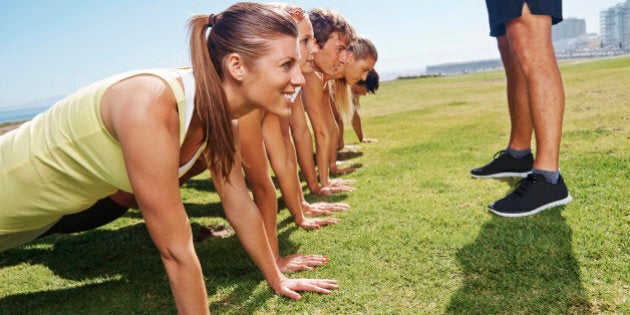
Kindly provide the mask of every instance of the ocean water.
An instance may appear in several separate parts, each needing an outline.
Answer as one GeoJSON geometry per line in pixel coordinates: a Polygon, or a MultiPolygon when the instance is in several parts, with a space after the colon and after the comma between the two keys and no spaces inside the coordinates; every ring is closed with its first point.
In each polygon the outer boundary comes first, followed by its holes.
{"type": "Polygon", "coordinates": [[[40,106],[16,107],[8,107],[6,108],[0,107],[0,123],[3,123],[19,121],[30,120],[38,114],[48,109],[52,105],[44,105],[40,106]]]}

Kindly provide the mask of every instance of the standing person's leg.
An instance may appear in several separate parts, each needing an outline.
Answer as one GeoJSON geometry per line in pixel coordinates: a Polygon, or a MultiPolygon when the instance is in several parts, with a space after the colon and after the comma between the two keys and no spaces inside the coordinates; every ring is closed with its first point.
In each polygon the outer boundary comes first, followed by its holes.
{"type": "Polygon", "coordinates": [[[527,83],[525,78],[510,47],[507,36],[500,36],[497,39],[499,49],[507,80],[507,97],[511,126],[510,137],[508,147],[514,150],[519,151],[530,150],[533,128],[530,110],[527,83]]]}
{"type": "Polygon", "coordinates": [[[507,37],[504,35],[497,37],[498,49],[499,49],[507,80],[507,96],[511,127],[509,143],[507,148],[498,152],[493,160],[489,163],[481,167],[471,170],[471,176],[475,178],[493,178],[516,177],[525,177],[531,171],[534,162],[531,152],[531,143],[533,128],[531,117],[528,92],[527,82],[512,51],[507,37]]]}
{"type": "Polygon", "coordinates": [[[519,65],[511,49],[506,33],[505,22],[521,17],[522,12],[523,0],[485,0],[488,11],[490,30],[490,36],[496,37],[507,79],[507,90],[508,106],[510,114],[511,129],[509,142],[507,148],[496,153],[494,159],[486,165],[472,169],[470,173],[473,178],[481,178],[525,177],[531,172],[534,160],[531,151],[531,140],[533,128],[529,108],[529,98],[527,90],[527,83],[519,65]]]}
{"type": "Polygon", "coordinates": [[[506,31],[511,50],[526,80],[531,116],[536,137],[537,149],[537,155],[532,174],[528,175],[510,195],[489,205],[489,210],[498,215],[509,217],[519,217],[531,215],[550,208],[569,203],[572,199],[568,192],[563,179],[558,170],[558,160],[565,98],[561,77],[551,42],[551,31],[552,17],[544,14],[532,14],[527,4],[524,4],[521,17],[506,22],[506,31]]]}
{"type": "Polygon", "coordinates": [[[536,157],[533,168],[551,171],[558,171],[559,152],[565,99],[564,90],[561,75],[557,63],[551,40],[551,17],[547,15],[532,15],[526,3],[523,8],[522,17],[506,22],[506,31],[510,46],[515,58],[518,63],[526,81],[532,121],[536,135],[536,157]]]}

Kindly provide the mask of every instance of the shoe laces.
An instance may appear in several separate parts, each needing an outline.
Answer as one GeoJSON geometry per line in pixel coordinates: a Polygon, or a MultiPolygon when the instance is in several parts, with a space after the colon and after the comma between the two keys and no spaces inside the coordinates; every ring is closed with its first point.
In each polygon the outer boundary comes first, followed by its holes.
{"type": "Polygon", "coordinates": [[[501,156],[507,154],[507,150],[502,150],[498,151],[494,154],[493,159],[496,159],[501,156]]]}
{"type": "Polygon", "coordinates": [[[513,193],[519,196],[522,197],[526,194],[528,190],[536,185],[538,181],[537,180],[531,173],[527,177],[522,179],[518,181],[516,185],[516,188],[513,193]]]}

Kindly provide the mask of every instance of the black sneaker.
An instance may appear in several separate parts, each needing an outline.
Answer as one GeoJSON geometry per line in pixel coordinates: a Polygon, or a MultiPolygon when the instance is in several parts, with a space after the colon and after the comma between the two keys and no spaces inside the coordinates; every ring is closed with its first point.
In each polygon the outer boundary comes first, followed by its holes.
{"type": "Polygon", "coordinates": [[[489,211],[504,217],[520,217],[532,215],[549,208],[567,204],[572,201],[572,197],[568,193],[567,188],[561,175],[559,176],[557,184],[552,184],[546,181],[545,177],[540,174],[529,174],[526,178],[522,179],[518,184],[516,189],[506,197],[489,205],[489,211]]]}
{"type": "Polygon", "coordinates": [[[530,173],[533,167],[534,159],[531,153],[520,159],[512,157],[505,149],[496,153],[495,154],[491,162],[481,167],[473,169],[470,171],[472,178],[488,178],[525,177],[530,173]]]}

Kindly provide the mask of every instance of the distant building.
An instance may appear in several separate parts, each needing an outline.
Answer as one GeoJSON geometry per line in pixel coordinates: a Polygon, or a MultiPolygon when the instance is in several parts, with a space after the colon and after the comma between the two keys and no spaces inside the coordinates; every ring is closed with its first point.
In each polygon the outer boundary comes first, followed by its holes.
{"type": "Polygon", "coordinates": [[[481,60],[465,62],[451,63],[437,65],[433,65],[427,66],[426,70],[426,74],[431,75],[449,75],[466,73],[484,71],[497,69],[503,67],[502,63],[500,59],[490,59],[488,60],[481,60]]]}
{"type": "Polygon", "coordinates": [[[581,19],[575,18],[570,17],[565,19],[559,24],[553,25],[552,30],[552,39],[554,42],[562,40],[571,39],[579,37],[586,34],[586,23],[585,19],[581,19]]]}
{"type": "Polygon", "coordinates": [[[621,55],[623,53],[618,50],[602,48],[600,35],[594,33],[589,33],[573,38],[554,41],[553,44],[557,59],[578,58],[589,58],[621,55]]]}
{"type": "MultiPolygon", "coordinates": [[[[552,27],[552,39],[556,58],[561,59],[593,58],[617,56],[630,53],[630,0],[623,2],[600,12],[601,36],[595,33],[586,33],[586,20],[582,18],[569,17],[552,27]]],[[[489,59],[464,62],[450,63],[426,66],[426,75],[451,75],[498,69],[504,67],[500,59],[489,59]]]]}
{"type": "Polygon", "coordinates": [[[617,49],[624,51],[630,51],[630,0],[626,0],[626,2],[618,4],[600,12],[600,34],[602,37],[602,46],[617,49]]]}

